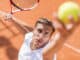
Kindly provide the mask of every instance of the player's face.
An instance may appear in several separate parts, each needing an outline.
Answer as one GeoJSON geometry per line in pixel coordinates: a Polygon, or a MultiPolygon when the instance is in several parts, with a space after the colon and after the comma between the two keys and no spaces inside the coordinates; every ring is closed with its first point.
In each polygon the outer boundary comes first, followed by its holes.
{"type": "Polygon", "coordinates": [[[40,48],[46,45],[50,39],[52,31],[52,27],[42,24],[38,23],[33,32],[33,33],[32,46],[36,49],[40,48]]]}

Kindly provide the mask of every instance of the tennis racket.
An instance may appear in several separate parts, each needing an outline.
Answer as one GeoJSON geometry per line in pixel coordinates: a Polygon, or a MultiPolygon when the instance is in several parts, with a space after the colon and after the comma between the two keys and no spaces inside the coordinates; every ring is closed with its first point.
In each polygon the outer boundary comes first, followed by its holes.
{"type": "MultiPolygon", "coordinates": [[[[0,11],[0,13],[2,16],[6,16],[7,21],[8,20],[11,20],[13,22],[18,26],[22,26],[23,28],[23,25],[28,26],[27,24],[18,19],[13,16],[13,14],[18,12],[25,11],[29,11],[37,7],[39,3],[39,0],[9,0],[10,6],[11,8],[11,12],[10,13],[6,13],[2,11],[0,11]]],[[[24,29],[26,29],[25,27],[24,29]]]]}
{"type": "Polygon", "coordinates": [[[11,15],[12,14],[19,11],[29,11],[33,9],[38,6],[39,2],[39,0],[10,0],[11,11],[11,15]],[[16,8],[14,11],[13,7],[16,8]]]}

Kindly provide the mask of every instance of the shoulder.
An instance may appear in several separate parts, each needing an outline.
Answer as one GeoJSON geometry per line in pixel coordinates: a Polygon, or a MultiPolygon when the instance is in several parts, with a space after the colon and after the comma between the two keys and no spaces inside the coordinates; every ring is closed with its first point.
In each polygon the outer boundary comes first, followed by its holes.
{"type": "Polygon", "coordinates": [[[30,32],[25,34],[25,39],[30,38],[33,36],[33,32],[30,32]]]}
{"type": "Polygon", "coordinates": [[[27,43],[28,43],[32,40],[33,32],[28,32],[30,33],[26,33],[24,38],[24,42],[27,43]]]}
{"type": "Polygon", "coordinates": [[[26,33],[25,36],[25,37],[30,36],[34,35],[33,34],[33,32],[28,32],[30,33],[26,33]]]}

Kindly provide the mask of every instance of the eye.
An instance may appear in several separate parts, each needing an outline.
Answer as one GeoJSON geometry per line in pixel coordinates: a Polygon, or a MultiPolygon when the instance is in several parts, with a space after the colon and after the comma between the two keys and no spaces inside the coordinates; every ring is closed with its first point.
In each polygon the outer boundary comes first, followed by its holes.
{"type": "Polygon", "coordinates": [[[49,32],[45,32],[45,35],[49,34],[49,32]]]}
{"type": "Polygon", "coordinates": [[[41,33],[42,33],[42,29],[38,29],[38,32],[41,33]]]}

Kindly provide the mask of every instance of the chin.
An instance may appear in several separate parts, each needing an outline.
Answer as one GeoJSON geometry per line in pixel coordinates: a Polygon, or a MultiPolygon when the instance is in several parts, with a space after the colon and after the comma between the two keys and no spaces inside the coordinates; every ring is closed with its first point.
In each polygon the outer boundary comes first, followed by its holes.
{"type": "Polygon", "coordinates": [[[39,49],[44,47],[44,45],[36,47],[36,49],[39,49]]]}

